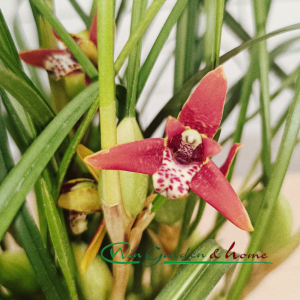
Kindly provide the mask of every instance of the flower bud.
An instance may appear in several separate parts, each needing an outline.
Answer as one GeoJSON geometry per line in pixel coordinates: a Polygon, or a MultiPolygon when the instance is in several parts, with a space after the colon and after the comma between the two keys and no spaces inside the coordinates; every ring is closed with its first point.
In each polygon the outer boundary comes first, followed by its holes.
{"type": "MultiPolygon", "coordinates": [[[[288,241],[291,235],[293,224],[293,213],[291,207],[287,198],[280,193],[271,214],[271,218],[265,229],[265,234],[259,248],[260,251],[266,253],[274,253],[285,245],[288,241]]],[[[248,200],[247,210],[249,214],[251,220],[255,228],[255,224],[259,212],[264,195],[264,190],[259,191],[254,191],[249,195],[248,200]]]]}
{"type": "Polygon", "coordinates": [[[63,208],[70,210],[70,226],[74,234],[79,234],[83,232],[87,229],[87,225],[86,216],[89,213],[97,212],[101,210],[102,205],[100,200],[98,196],[98,191],[97,182],[93,180],[87,179],[75,179],[63,184],[61,191],[61,194],[58,200],[58,205],[63,208]]]}
{"type": "MultiPolygon", "coordinates": [[[[107,265],[98,254],[90,265],[85,274],[79,274],[79,285],[84,297],[84,299],[88,300],[109,299],[110,292],[112,288],[112,275],[107,265]]],[[[79,244],[73,243],[72,245],[76,262],[79,267],[81,263],[87,246],[88,245],[83,244],[79,244]]]]}
{"type": "Polygon", "coordinates": [[[12,294],[16,295],[20,295],[31,294],[36,292],[40,290],[40,286],[38,282],[34,271],[24,251],[4,251],[0,256],[0,284],[9,290],[12,294]]]}
{"type": "MultiPolygon", "coordinates": [[[[147,195],[148,181],[148,175],[137,173],[122,171],[120,171],[120,177],[122,193],[123,204],[126,210],[126,213],[131,217],[136,217],[142,209],[147,195]]],[[[123,119],[117,128],[117,143],[120,144],[132,142],[144,139],[135,118],[128,117],[123,119]]]]}

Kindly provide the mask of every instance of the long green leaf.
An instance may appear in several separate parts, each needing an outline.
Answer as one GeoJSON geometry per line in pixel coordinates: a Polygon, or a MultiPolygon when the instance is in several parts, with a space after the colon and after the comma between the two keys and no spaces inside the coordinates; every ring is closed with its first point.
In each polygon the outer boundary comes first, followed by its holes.
{"type": "Polygon", "coordinates": [[[54,113],[41,96],[32,86],[8,69],[0,65],[0,86],[12,95],[24,108],[32,117],[37,124],[43,127],[54,117],[54,113]]]}
{"type": "Polygon", "coordinates": [[[97,82],[88,87],[61,111],[34,142],[26,152],[16,167],[12,170],[3,183],[0,188],[0,217],[1,221],[0,238],[1,239],[12,220],[23,203],[25,197],[63,140],[82,115],[96,99],[98,93],[97,82]]]}
{"type": "Polygon", "coordinates": [[[14,220],[14,225],[21,243],[36,274],[39,282],[48,300],[52,300],[71,299],[68,291],[63,283],[62,278],[60,278],[43,242],[38,229],[34,221],[26,204],[24,204],[14,220]]]}
{"type": "Polygon", "coordinates": [[[116,74],[119,72],[122,66],[135,45],[139,40],[154,18],[163,4],[166,0],[154,0],[148,9],[143,19],[144,20],[141,20],[137,26],[137,31],[136,29],[132,35],[131,34],[128,40],[117,59],[115,62],[115,66],[116,74]]]}
{"type": "MultiPolygon", "coordinates": [[[[144,134],[145,138],[150,137],[162,121],[169,115],[176,117],[188,97],[191,90],[203,77],[206,74],[211,70],[211,66],[208,66],[198,72],[186,82],[178,92],[178,93],[173,96],[162,109],[154,119],[145,131],[144,134]]],[[[246,42],[223,55],[220,59],[220,64],[222,64],[242,51],[262,41],[277,35],[287,32],[300,29],[300,23],[294,25],[288,26],[272,32],[261,37],[255,38],[251,40],[246,42]]]]}
{"type": "Polygon", "coordinates": [[[201,261],[206,262],[211,261],[211,264],[205,263],[182,265],[178,271],[172,279],[155,299],[158,300],[195,300],[193,299],[203,300],[207,297],[213,288],[229,268],[231,265],[232,257],[225,259],[229,263],[223,264],[212,264],[218,261],[209,257],[218,248],[217,254],[220,258],[220,260],[224,261],[226,251],[221,248],[214,240],[209,240],[197,248],[195,252],[194,258],[189,257],[188,261],[193,262],[199,262],[201,261]],[[204,259],[202,256],[203,253],[204,259]]]}
{"type": "Polygon", "coordinates": [[[149,53],[145,61],[140,70],[139,76],[138,87],[138,98],[141,93],[143,89],[153,67],[162,49],[170,34],[172,29],[176,23],[186,5],[189,0],[178,0],[175,5],[168,17],[158,36],[149,53]]]}
{"type": "MultiPolygon", "coordinates": [[[[300,127],[300,72],[296,84],[296,88],[293,101],[290,106],[285,128],[275,163],[272,169],[272,175],[268,183],[262,205],[263,209],[259,213],[254,233],[253,233],[247,253],[256,253],[263,237],[268,223],[271,217],[272,210],[276,202],[289,164],[300,127]]],[[[228,299],[233,300],[238,298],[244,286],[251,271],[252,267],[251,264],[242,266],[242,267],[236,281],[229,292],[228,299]]]]}
{"type": "MultiPolygon", "coordinates": [[[[15,229],[26,253],[31,263],[39,281],[48,299],[54,300],[65,299],[69,299],[69,294],[59,278],[54,265],[50,258],[45,246],[42,240],[38,229],[32,217],[26,204],[24,204],[14,220],[15,229]]],[[[2,183],[3,179],[10,172],[13,167],[13,161],[9,151],[9,148],[6,133],[0,110],[0,136],[1,140],[0,149],[0,164],[1,168],[0,179],[0,183],[2,183]]]]}
{"type": "Polygon", "coordinates": [[[64,227],[63,227],[57,210],[53,198],[52,198],[47,185],[45,181],[42,178],[41,182],[41,186],[43,202],[44,203],[46,216],[48,223],[50,235],[54,248],[56,252],[59,263],[67,283],[72,300],[78,299],[75,281],[74,270],[75,272],[75,264],[74,257],[72,261],[72,254],[67,234],[64,227]]]}

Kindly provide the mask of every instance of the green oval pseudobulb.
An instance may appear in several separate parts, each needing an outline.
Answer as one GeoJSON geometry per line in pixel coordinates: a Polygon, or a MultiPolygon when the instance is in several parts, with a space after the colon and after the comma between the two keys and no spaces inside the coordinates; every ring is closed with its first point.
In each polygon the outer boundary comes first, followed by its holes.
{"type": "Polygon", "coordinates": [[[24,251],[4,251],[0,256],[0,284],[9,290],[12,294],[19,295],[25,295],[35,293],[41,289],[36,277],[36,275],[24,251]]]}
{"type": "MultiPolygon", "coordinates": [[[[126,210],[126,213],[131,217],[136,217],[140,213],[143,208],[144,203],[147,195],[148,183],[148,175],[137,173],[122,171],[120,171],[120,177],[122,193],[123,204],[126,210]]],[[[123,119],[117,128],[117,143],[120,144],[132,142],[144,139],[135,118],[128,117],[123,119]]]]}
{"type": "MultiPolygon", "coordinates": [[[[265,234],[264,238],[261,243],[259,250],[265,253],[274,253],[285,245],[288,241],[291,235],[293,224],[293,213],[289,202],[285,196],[280,193],[278,198],[275,204],[270,221],[267,225],[265,234]]],[[[255,224],[264,195],[264,190],[259,191],[255,191],[250,194],[248,198],[248,203],[247,210],[249,214],[251,220],[255,229],[255,224]]]]}

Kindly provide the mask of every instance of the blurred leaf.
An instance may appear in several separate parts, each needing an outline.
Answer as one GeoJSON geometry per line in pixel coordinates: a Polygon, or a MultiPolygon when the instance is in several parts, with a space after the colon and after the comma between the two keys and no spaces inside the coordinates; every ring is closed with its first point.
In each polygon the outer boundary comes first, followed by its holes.
{"type": "Polygon", "coordinates": [[[79,5],[76,0],[69,0],[73,7],[76,11],[82,20],[85,24],[87,28],[88,29],[89,29],[91,25],[91,21],[89,16],[87,16],[79,5]]]}
{"type": "Polygon", "coordinates": [[[5,126],[3,118],[1,111],[1,104],[0,106],[0,142],[1,140],[0,147],[0,184],[3,182],[6,176],[13,167],[14,165],[11,155],[8,143],[7,135],[5,126]]]}
{"type": "MultiPolygon", "coordinates": [[[[16,16],[14,20],[14,33],[16,40],[18,46],[21,51],[23,50],[27,50],[28,48],[26,44],[24,39],[25,35],[20,24],[18,16],[16,16]]],[[[49,103],[49,96],[47,96],[43,86],[41,82],[40,77],[38,73],[38,69],[35,67],[28,65],[27,66],[28,70],[33,83],[35,84],[37,88],[41,93],[45,100],[46,99],[49,103]]]]}
{"type": "Polygon", "coordinates": [[[57,273],[55,266],[51,259],[43,242],[38,229],[32,217],[26,204],[23,205],[16,217],[14,221],[14,225],[21,243],[36,274],[39,282],[48,299],[58,300],[65,299],[70,299],[70,296],[61,278],[57,273]]]}
{"type": "Polygon", "coordinates": [[[1,221],[0,238],[2,239],[3,235],[23,202],[25,197],[55,152],[69,132],[82,115],[95,100],[98,94],[98,86],[96,82],[88,87],[61,111],[38,137],[26,152],[16,167],[12,170],[3,183],[0,188],[0,217],[1,221]]]}
{"type": "Polygon", "coordinates": [[[0,256],[0,270],[1,268],[0,277],[0,284],[8,289],[13,294],[19,295],[24,297],[24,295],[31,294],[41,289],[34,271],[24,251],[4,251],[0,256]]]}
{"type": "MultiPolygon", "coordinates": [[[[226,258],[227,264],[206,264],[208,263],[200,264],[189,264],[181,266],[176,274],[155,299],[158,300],[173,300],[178,299],[195,300],[193,299],[204,300],[208,296],[214,287],[229,268],[231,265],[232,257],[226,258]]],[[[217,256],[220,256],[220,260],[224,261],[226,250],[222,249],[214,240],[209,240],[198,247],[194,253],[194,258],[189,257],[188,261],[194,262],[201,261],[205,262],[210,261],[214,263],[218,262],[218,260],[210,259],[210,255],[218,248],[217,256]],[[202,253],[206,257],[202,258],[202,253]]]]}

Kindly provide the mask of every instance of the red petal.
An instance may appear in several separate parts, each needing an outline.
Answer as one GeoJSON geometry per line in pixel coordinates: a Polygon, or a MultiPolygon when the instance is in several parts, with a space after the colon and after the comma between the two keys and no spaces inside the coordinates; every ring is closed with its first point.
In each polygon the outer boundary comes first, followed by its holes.
{"type": "Polygon", "coordinates": [[[231,148],[226,160],[222,166],[220,167],[220,171],[222,172],[224,176],[227,176],[230,166],[237,152],[243,145],[238,143],[235,143],[231,148]]]}
{"type": "Polygon", "coordinates": [[[171,138],[185,131],[185,127],[181,122],[174,118],[170,116],[167,121],[165,128],[165,130],[167,138],[171,138]]]}
{"type": "Polygon", "coordinates": [[[90,32],[90,39],[95,45],[97,48],[97,12],[94,17],[93,21],[91,25],[90,32]]]}
{"type": "Polygon", "coordinates": [[[90,86],[88,85],[92,84],[92,80],[89,78],[87,74],[85,74],[85,86],[90,86]]]}
{"type": "Polygon", "coordinates": [[[164,139],[160,138],[154,138],[118,145],[108,149],[106,149],[85,158],[85,161],[95,168],[107,170],[120,170],[140,173],[149,174],[154,174],[158,169],[162,162],[163,156],[164,143],[164,139]]]}
{"type": "Polygon", "coordinates": [[[216,69],[208,73],[201,81],[195,90],[191,95],[183,107],[177,119],[186,126],[190,126],[191,128],[196,130],[200,133],[205,134],[210,138],[215,134],[219,126],[222,116],[225,97],[226,96],[227,84],[222,65],[216,69]]]}
{"type": "Polygon", "coordinates": [[[69,50],[45,49],[37,49],[39,50],[34,50],[23,52],[19,54],[20,58],[25,62],[31,65],[43,68],[53,75],[55,78],[57,80],[69,73],[81,68],[80,64],[76,60],[70,52],[69,50]]]}
{"type": "Polygon", "coordinates": [[[212,206],[231,222],[238,227],[243,230],[248,231],[253,231],[252,225],[248,215],[244,207],[235,192],[230,185],[224,176],[221,172],[210,159],[207,164],[203,165],[199,172],[194,176],[191,182],[190,186],[192,190],[204,200],[212,206]]]}
{"type": "Polygon", "coordinates": [[[204,151],[204,158],[213,156],[217,154],[221,151],[222,147],[215,141],[211,139],[207,138],[203,138],[202,140],[204,151]]]}

